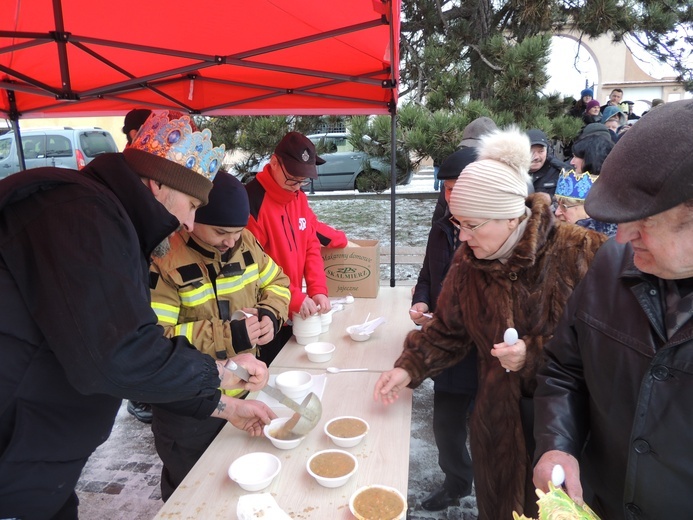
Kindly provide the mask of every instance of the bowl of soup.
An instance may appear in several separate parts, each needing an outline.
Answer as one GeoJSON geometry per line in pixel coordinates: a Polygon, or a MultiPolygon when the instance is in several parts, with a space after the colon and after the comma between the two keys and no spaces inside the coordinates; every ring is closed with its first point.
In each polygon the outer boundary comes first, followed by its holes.
{"type": "Polygon", "coordinates": [[[265,437],[269,439],[272,444],[277,448],[286,450],[296,448],[305,438],[305,436],[294,433],[291,429],[285,427],[286,423],[290,420],[290,416],[281,418],[273,419],[269,424],[264,426],[263,430],[265,437]]]}
{"type": "Polygon", "coordinates": [[[396,489],[388,486],[376,485],[362,487],[355,492],[350,497],[349,506],[352,514],[359,520],[399,520],[405,518],[407,507],[406,501],[402,494],[396,489]]]}
{"type": "Polygon", "coordinates": [[[358,466],[357,458],[344,450],[330,449],[317,452],[310,457],[306,465],[307,471],[321,486],[329,488],[334,488],[342,486],[348,481],[350,477],[356,473],[358,466]]]}
{"type": "Polygon", "coordinates": [[[329,437],[334,444],[340,447],[353,447],[357,445],[364,439],[368,432],[369,428],[369,424],[364,420],[360,418],[352,416],[343,416],[334,418],[326,423],[324,429],[325,434],[329,437]]]}

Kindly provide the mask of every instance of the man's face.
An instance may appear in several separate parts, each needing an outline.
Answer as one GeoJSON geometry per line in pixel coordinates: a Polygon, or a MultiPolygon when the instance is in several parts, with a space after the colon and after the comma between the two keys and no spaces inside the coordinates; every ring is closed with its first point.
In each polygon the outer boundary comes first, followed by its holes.
{"type": "Polygon", "coordinates": [[[662,279],[680,279],[693,277],[693,208],[681,204],[669,210],[641,220],[619,224],[617,229],[616,240],[621,243],[631,243],[634,251],[634,262],[637,268],[646,273],[652,274],[662,279]]]}
{"type": "Polygon", "coordinates": [[[234,247],[240,238],[242,233],[243,227],[225,227],[196,223],[193,233],[198,239],[223,253],[234,247]]]}
{"type": "Polygon", "coordinates": [[[611,92],[609,100],[612,105],[618,105],[620,102],[622,98],[622,93],[615,90],[611,92]]]}
{"type": "Polygon", "coordinates": [[[544,164],[546,160],[547,156],[547,149],[542,145],[538,144],[531,146],[531,154],[532,158],[529,170],[533,173],[540,169],[544,164]]]}
{"type": "Polygon", "coordinates": [[[450,203],[451,194],[454,187],[456,183],[456,179],[448,179],[443,182],[444,188],[444,197],[445,199],[448,204],[450,203]]]}
{"type": "Polygon", "coordinates": [[[618,129],[619,125],[619,119],[618,115],[614,115],[616,116],[613,116],[608,120],[604,123],[606,127],[615,132],[618,129]]]}
{"type": "Polygon", "coordinates": [[[272,176],[277,184],[287,191],[296,192],[300,190],[304,186],[308,186],[310,183],[310,178],[293,176],[284,166],[281,161],[277,156],[273,155],[270,161],[271,172],[272,176]]]}
{"type": "Polygon", "coordinates": [[[155,197],[171,214],[177,218],[181,225],[189,232],[193,230],[194,226],[194,217],[196,209],[201,206],[201,200],[173,189],[161,184],[160,190],[155,193],[155,197]]]}

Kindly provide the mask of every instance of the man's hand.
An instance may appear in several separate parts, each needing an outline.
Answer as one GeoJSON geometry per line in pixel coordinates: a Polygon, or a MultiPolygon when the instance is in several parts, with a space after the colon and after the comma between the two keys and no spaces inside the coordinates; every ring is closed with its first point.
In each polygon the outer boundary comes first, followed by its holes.
{"type": "Polygon", "coordinates": [[[565,480],[564,487],[567,494],[579,505],[583,505],[583,492],[580,481],[580,474],[579,465],[577,459],[568,453],[556,450],[546,452],[542,455],[534,469],[533,480],[535,486],[545,492],[548,492],[548,482],[551,481],[551,477],[554,466],[559,465],[563,467],[565,474],[565,480]]]}
{"type": "Polygon", "coordinates": [[[418,325],[422,325],[431,319],[431,317],[422,315],[429,312],[429,305],[423,302],[418,302],[413,304],[409,312],[411,318],[414,323],[418,325]]]}
{"type": "Polygon", "coordinates": [[[331,310],[331,303],[327,295],[321,294],[317,294],[313,296],[313,300],[318,307],[319,305],[319,313],[324,314],[331,310]]]}
{"type": "Polygon", "coordinates": [[[244,400],[238,399],[222,394],[221,398],[212,416],[224,419],[230,422],[234,427],[247,432],[252,436],[260,436],[265,425],[270,423],[272,419],[276,418],[276,414],[264,403],[254,400],[244,400]]]}
{"type": "Polygon", "coordinates": [[[399,396],[399,392],[407,386],[411,382],[411,378],[407,372],[401,368],[394,368],[392,370],[382,373],[375,385],[374,396],[375,401],[381,400],[385,404],[392,404],[399,396]]]}
{"type": "Polygon", "coordinates": [[[519,371],[525,366],[526,358],[526,344],[522,339],[518,339],[517,343],[510,345],[505,342],[494,344],[491,353],[491,355],[497,358],[504,369],[511,371],[519,371]]]}
{"type": "Polygon", "coordinates": [[[260,335],[257,341],[257,345],[265,345],[273,340],[275,336],[274,325],[270,317],[265,314],[259,322],[260,330],[260,335]]]}
{"type": "MultiPolygon", "coordinates": [[[[266,385],[269,379],[269,373],[266,364],[255,358],[254,354],[246,353],[230,358],[237,364],[245,368],[250,373],[249,381],[245,382],[228,369],[223,369],[223,377],[221,383],[221,387],[225,389],[244,389],[248,391],[258,391],[266,385]]],[[[222,366],[222,361],[217,364],[222,366]]]]}

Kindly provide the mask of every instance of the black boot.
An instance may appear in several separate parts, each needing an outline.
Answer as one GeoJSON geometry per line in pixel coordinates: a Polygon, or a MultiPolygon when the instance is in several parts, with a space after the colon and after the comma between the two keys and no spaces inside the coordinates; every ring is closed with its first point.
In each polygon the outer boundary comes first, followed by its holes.
{"type": "Polygon", "coordinates": [[[127,411],[140,421],[148,424],[152,422],[152,409],[150,404],[133,401],[128,401],[127,406],[127,411]]]}
{"type": "Polygon", "coordinates": [[[429,511],[440,511],[454,505],[459,506],[459,495],[454,494],[444,487],[441,487],[430,494],[427,498],[422,501],[422,508],[429,511]]]}

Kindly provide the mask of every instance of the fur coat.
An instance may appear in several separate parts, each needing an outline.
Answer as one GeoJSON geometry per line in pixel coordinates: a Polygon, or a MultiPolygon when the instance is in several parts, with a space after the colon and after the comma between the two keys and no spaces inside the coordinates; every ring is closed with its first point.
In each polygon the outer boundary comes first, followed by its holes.
{"type": "Polygon", "coordinates": [[[526,200],[531,212],[526,229],[507,262],[478,260],[464,243],[458,248],[443,286],[434,317],[421,331],[413,331],[406,337],[403,353],[394,365],[405,369],[412,378],[411,387],[416,387],[424,380],[459,362],[471,350],[476,349],[479,387],[470,426],[470,439],[480,520],[512,519],[512,511],[536,516],[536,497],[532,480],[531,459],[525,444],[520,413],[520,398],[531,398],[536,387],[536,371],[542,360],[542,349],[551,338],[569,295],[586,272],[596,252],[607,237],[594,231],[555,220],[547,199],[541,195],[532,195],[526,200]],[[515,327],[527,346],[526,364],[520,371],[508,373],[490,353],[494,344],[502,342],[507,327],[515,327]]]}

